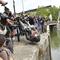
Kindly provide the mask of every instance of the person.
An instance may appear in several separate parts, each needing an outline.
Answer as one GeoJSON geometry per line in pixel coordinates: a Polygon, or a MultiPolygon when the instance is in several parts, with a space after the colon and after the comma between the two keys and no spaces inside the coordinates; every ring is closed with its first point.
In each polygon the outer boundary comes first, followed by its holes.
{"type": "Polygon", "coordinates": [[[6,18],[5,26],[8,21],[8,24],[13,25],[14,23],[13,19],[14,21],[14,17],[12,13],[9,9],[10,8],[5,7],[4,9],[4,13],[3,14],[6,18]]]}
{"type": "MultiPolygon", "coordinates": [[[[14,16],[12,15],[12,12],[9,10],[9,8],[5,7],[5,11],[4,12],[5,15],[9,18],[6,19],[6,24],[5,25],[9,28],[8,30],[10,29],[10,32],[8,31],[7,34],[5,36],[7,36],[8,35],[9,37],[13,38],[14,35],[15,35],[15,29],[14,30],[12,26],[13,26],[14,23],[14,16]],[[8,35],[9,34],[9,35],[8,35]]],[[[10,41],[8,37],[6,44],[8,45],[6,47],[9,48],[11,52],[13,53],[13,40],[11,39],[10,41]]]]}
{"type": "Polygon", "coordinates": [[[44,17],[41,17],[40,22],[41,28],[41,32],[44,32],[44,17]]]}
{"type": "Polygon", "coordinates": [[[41,24],[40,24],[41,16],[39,17],[38,15],[37,17],[38,22],[37,25],[38,23],[37,29],[40,33],[41,31],[41,24]]]}
{"type": "Polygon", "coordinates": [[[34,25],[34,21],[33,17],[30,16],[28,17],[30,25],[34,25]]]}
{"type": "MultiPolygon", "coordinates": [[[[12,27],[11,27],[14,23],[14,15],[13,17],[11,10],[10,12],[9,8],[5,7],[5,9],[3,10],[5,10],[3,14],[2,15],[1,20],[1,24],[4,24],[2,25],[7,26],[8,32],[6,36],[9,36],[10,35],[11,37],[11,31],[12,27]]],[[[12,35],[16,35],[14,34],[12,34],[12,35]]]]}
{"type": "Polygon", "coordinates": [[[12,54],[9,49],[8,49],[4,47],[4,42],[5,44],[6,39],[4,35],[0,34],[0,60],[13,60],[13,58],[12,54]]]}
{"type": "Polygon", "coordinates": [[[40,31],[41,29],[41,33],[44,32],[44,17],[39,16],[38,19],[38,25],[40,31]]]}
{"type": "Polygon", "coordinates": [[[34,25],[36,28],[37,30],[38,28],[38,21],[37,17],[34,17],[34,25]]]}
{"type": "MultiPolygon", "coordinates": [[[[3,14],[0,14],[1,19],[0,22],[1,24],[0,24],[0,27],[1,27],[1,25],[3,25],[2,27],[5,27],[4,29],[0,28],[0,34],[2,34],[5,35],[6,38],[10,38],[11,35],[11,30],[9,29],[8,25],[6,25],[7,24],[7,21],[10,21],[10,17],[9,17],[11,15],[11,13],[7,7],[5,7],[5,12],[3,14]]],[[[11,52],[13,53],[13,44],[11,39],[8,39],[6,40],[6,46],[7,48],[10,49],[11,52]]],[[[5,2],[3,2],[3,0],[2,1],[4,4],[5,2]]],[[[1,5],[2,3],[0,3],[1,5]]],[[[1,2],[1,1],[0,1],[1,2]]]]}

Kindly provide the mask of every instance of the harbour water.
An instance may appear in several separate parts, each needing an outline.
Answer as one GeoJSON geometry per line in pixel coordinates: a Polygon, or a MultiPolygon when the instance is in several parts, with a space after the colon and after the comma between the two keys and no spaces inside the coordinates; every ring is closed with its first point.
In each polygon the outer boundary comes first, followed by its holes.
{"type": "Polygon", "coordinates": [[[60,30],[54,29],[54,30],[50,32],[51,40],[51,48],[52,60],[60,60],[60,30]]]}

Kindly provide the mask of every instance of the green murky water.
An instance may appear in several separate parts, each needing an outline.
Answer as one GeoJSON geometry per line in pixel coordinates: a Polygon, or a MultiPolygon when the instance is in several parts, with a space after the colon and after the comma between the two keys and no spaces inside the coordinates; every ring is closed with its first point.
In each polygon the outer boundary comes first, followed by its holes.
{"type": "Polygon", "coordinates": [[[55,31],[57,30],[53,31],[49,34],[51,34],[51,47],[54,48],[59,48],[60,46],[60,31],[55,31]]]}
{"type": "Polygon", "coordinates": [[[51,48],[52,60],[60,60],[60,30],[54,30],[50,32],[51,40],[51,48]]]}

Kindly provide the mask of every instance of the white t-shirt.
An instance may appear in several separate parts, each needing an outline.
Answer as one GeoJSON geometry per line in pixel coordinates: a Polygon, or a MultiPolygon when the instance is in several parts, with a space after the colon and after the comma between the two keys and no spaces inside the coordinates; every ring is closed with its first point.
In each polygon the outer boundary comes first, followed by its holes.
{"type": "Polygon", "coordinates": [[[1,6],[0,4],[0,13],[3,13],[4,11],[4,6],[1,6]]]}

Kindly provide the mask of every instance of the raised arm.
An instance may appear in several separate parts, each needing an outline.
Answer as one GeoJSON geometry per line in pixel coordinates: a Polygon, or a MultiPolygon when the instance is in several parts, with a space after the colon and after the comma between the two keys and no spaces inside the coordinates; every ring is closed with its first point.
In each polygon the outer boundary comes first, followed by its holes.
{"type": "Polygon", "coordinates": [[[3,6],[7,4],[8,3],[3,0],[0,0],[0,4],[4,5],[3,6]]]}

